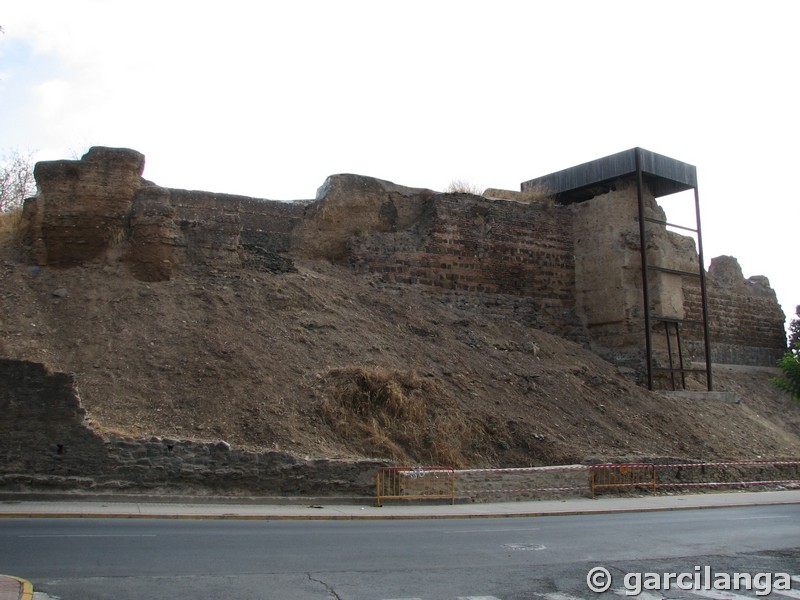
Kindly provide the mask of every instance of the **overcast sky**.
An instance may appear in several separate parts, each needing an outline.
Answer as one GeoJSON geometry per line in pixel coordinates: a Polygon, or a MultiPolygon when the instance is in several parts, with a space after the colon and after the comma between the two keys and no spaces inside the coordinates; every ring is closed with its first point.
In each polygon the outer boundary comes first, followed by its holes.
{"type": "MultiPolygon", "coordinates": [[[[455,178],[485,187],[517,189],[522,181],[637,146],[697,165],[706,259],[725,254],[737,256],[746,276],[767,275],[788,318],[800,302],[797,261],[800,74],[800,1],[724,1],[416,0],[239,1],[127,0],[5,0],[0,13],[0,151],[34,151],[36,161],[79,157],[93,144],[133,148],[146,155],[145,177],[159,185],[248,195],[279,200],[313,198],[328,175],[347,172],[379,177],[404,185],[442,190],[455,178]]],[[[661,198],[664,208],[689,204],[684,197],[661,198]]]]}

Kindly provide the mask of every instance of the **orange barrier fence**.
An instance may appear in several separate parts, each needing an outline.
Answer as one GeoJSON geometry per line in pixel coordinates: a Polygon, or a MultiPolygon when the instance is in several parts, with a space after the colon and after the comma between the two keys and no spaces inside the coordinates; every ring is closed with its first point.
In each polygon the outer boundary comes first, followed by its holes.
{"type": "Polygon", "coordinates": [[[531,499],[549,495],[590,495],[595,498],[598,493],[613,490],[647,490],[655,494],[662,488],[714,488],[800,484],[800,461],[778,461],[759,460],[751,461],[700,463],[608,463],[604,464],[492,469],[470,469],[456,470],[450,467],[381,467],[376,477],[376,505],[381,507],[383,499],[446,499],[455,504],[456,495],[471,498],[512,494],[519,498],[531,499]]]}
{"type": "Polygon", "coordinates": [[[650,488],[655,494],[659,488],[702,488],[741,487],[761,485],[775,485],[800,484],[800,461],[773,461],[759,460],[755,461],[656,464],[652,463],[611,464],[591,465],[592,498],[601,488],[650,488]]]}
{"type": "Polygon", "coordinates": [[[451,467],[419,467],[379,467],[376,477],[376,506],[382,506],[383,499],[449,499],[451,504],[455,504],[455,470],[451,467]]]}
{"type": "Polygon", "coordinates": [[[657,470],[656,465],[648,463],[630,463],[628,464],[602,464],[589,466],[590,474],[590,482],[592,497],[595,497],[598,489],[607,488],[651,488],[655,494],[657,486],[657,470]]]}

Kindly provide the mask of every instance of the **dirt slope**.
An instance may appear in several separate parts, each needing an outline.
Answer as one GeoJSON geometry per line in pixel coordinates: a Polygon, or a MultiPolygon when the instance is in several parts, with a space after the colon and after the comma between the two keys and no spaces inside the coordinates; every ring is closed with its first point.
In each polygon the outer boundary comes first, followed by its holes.
{"type": "Polygon", "coordinates": [[[316,457],[389,457],[401,462],[513,466],[570,463],[596,458],[609,459],[669,456],[691,459],[723,459],[800,456],[800,405],[769,385],[769,372],[716,370],[716,389],[736,391],[744,403],[693,402],[646,391],[623,378],[615,367],[577,345],[500,317],[482,316],[446,305],[441,296],[409,287],[386,286],[376,278],[356,276],[349,269],[316,262],[298,262],[298,272],[279,275],[247,270],[181,273],[167,283],[143,283],[132,278],[124,266],[107,264],[68,269],[34,268],[0,249],[0,355],[42,361],[54,369],[76,373],[82,400],[96,429],[136,435],[221,440],[240,447],[281,449],[316,457]]]}

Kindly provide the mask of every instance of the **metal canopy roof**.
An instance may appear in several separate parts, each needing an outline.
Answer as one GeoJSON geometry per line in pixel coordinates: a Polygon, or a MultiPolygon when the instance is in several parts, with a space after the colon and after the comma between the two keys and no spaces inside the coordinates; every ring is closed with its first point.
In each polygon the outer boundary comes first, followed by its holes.
{"type": "Polygon", "coordinates": [[[642,175],[650,190],[657,198],[697,187],[696,167],[686,163],[640,148],[633,148],[628,150],[521,183],[521,189],[541,188],[554,195],[564,203],[579,202],[610,191],[615,180],[622,178],[631,178],[636,176],[636,152],[640,153],[642,175]]]}

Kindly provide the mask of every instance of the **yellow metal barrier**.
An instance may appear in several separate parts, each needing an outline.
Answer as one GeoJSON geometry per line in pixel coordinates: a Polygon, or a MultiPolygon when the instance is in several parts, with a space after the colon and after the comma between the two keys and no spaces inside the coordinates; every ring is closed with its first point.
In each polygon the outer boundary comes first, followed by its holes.
{"type": "Polygon", "coordinates": [[[376,477],[376,501],[375,506],[382,506],[383,499],[450,499],[451,504],[455,504],[455,470],[451,467],[383,467],[379,468],[376,477]]]}
{"type": "Polygon", "coordinates": [[[657,481],[656,466],[652,464],[636,463],[629,464],[603,464],[591,466],[591,487],[592,497],[595,497],[597,488],[605,488],[644,487],[651,487],[654,495],[657,488],[657,481]]]}

